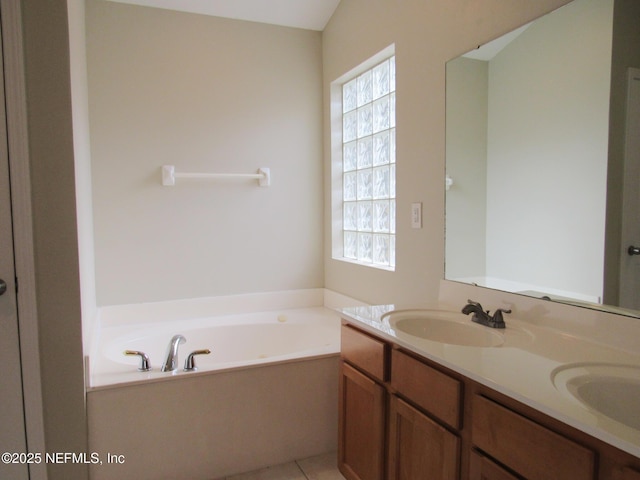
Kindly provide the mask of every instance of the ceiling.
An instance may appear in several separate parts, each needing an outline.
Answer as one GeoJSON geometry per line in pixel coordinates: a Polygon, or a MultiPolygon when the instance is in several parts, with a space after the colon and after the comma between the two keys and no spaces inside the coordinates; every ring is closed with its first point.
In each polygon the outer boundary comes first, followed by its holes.
{"type": "Polygon", "coordinates": [[[322,31],[341,0],[110,0],[118,2],[215,16],[298,28],[322,31]]]}

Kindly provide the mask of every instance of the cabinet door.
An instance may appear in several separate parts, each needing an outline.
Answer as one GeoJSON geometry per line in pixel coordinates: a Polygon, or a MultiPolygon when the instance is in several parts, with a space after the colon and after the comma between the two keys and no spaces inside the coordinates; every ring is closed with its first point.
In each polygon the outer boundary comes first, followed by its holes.
{"type": "Polygon", "coordinates": [[[382,480],[384,469],[385,390],[383,387],[343,362],[341,368],[339,395],[339,425],[338,466],[343,475],[349,480],[382,480]]]}
{"type": "Polygon", "coordinates": [[[469,480],[518,480],[518,478],[514,476],[504,469],[484,456],[472,449],[470,456],[470,469],[469,480]]]}
{"type": "Polygon", "coordinates": [[[459,478],[459,467],[460,441],[458,437],[428,417],[395,396],[391,396],[390,403],[389,460],[389,480],[453,480],[459,478]]]}

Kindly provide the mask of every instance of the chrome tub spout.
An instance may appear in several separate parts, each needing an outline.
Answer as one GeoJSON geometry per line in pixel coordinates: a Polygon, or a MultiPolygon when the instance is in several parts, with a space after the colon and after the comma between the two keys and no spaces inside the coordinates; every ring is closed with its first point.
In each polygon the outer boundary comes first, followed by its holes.
{"type": "Polygon", "coordinates": [[[186,343],[186,338],[181,335],[174,335],[171,340],[168,347],[166,357],[161,369],[162,372],[173,371],[177,371],[178,357],[178,349],[180,344],[186,343]]]}

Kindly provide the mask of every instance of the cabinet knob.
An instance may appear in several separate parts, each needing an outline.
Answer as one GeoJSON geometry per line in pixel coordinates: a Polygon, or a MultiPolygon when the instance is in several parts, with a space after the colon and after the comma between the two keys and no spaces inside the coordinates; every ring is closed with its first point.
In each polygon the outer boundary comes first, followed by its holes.
{"type": "Polygon", "coordinates": [[[640,247],[637,247],[632,245],[630,246],[629,246],[627,251],[629,255],[633,256],[634,255],[640,255],[640,247]]]}
{"type": "Polygon", "coordinates": [[[4,280],[0,279],[0,295],[2,295],[6,292],[7,288],[7,284],[6,283],[4,280]]]}

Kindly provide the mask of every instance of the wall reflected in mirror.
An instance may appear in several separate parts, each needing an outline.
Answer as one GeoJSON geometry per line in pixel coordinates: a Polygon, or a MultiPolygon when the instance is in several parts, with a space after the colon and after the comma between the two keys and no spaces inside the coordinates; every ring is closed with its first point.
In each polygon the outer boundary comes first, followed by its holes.
{"type": "MultiPolygon", "coordinates": [[[[623,304],[619,301],[620,263],[628,260],[621,255],[621,213],[612,212],[612,206],[621,202],[621,186],[612,185],[612,179],[622,177],[623,160],[613,147],[624,137],[624,122],[613,121],[621,109],[620,95],[611,91],[622,83],[617,71],[640,65],[636,44],[617,56],[612,53],[625,29],[640,21],[640,12],[632,0],[576,0],[498,39],[447,63],[446,173],[454,182],[446,192],[446,279],[632,315],[640,314],[640,304],[623,304]]],[[[637,273],[640,278],[640,257],[636,257],[637,273]]]]}

